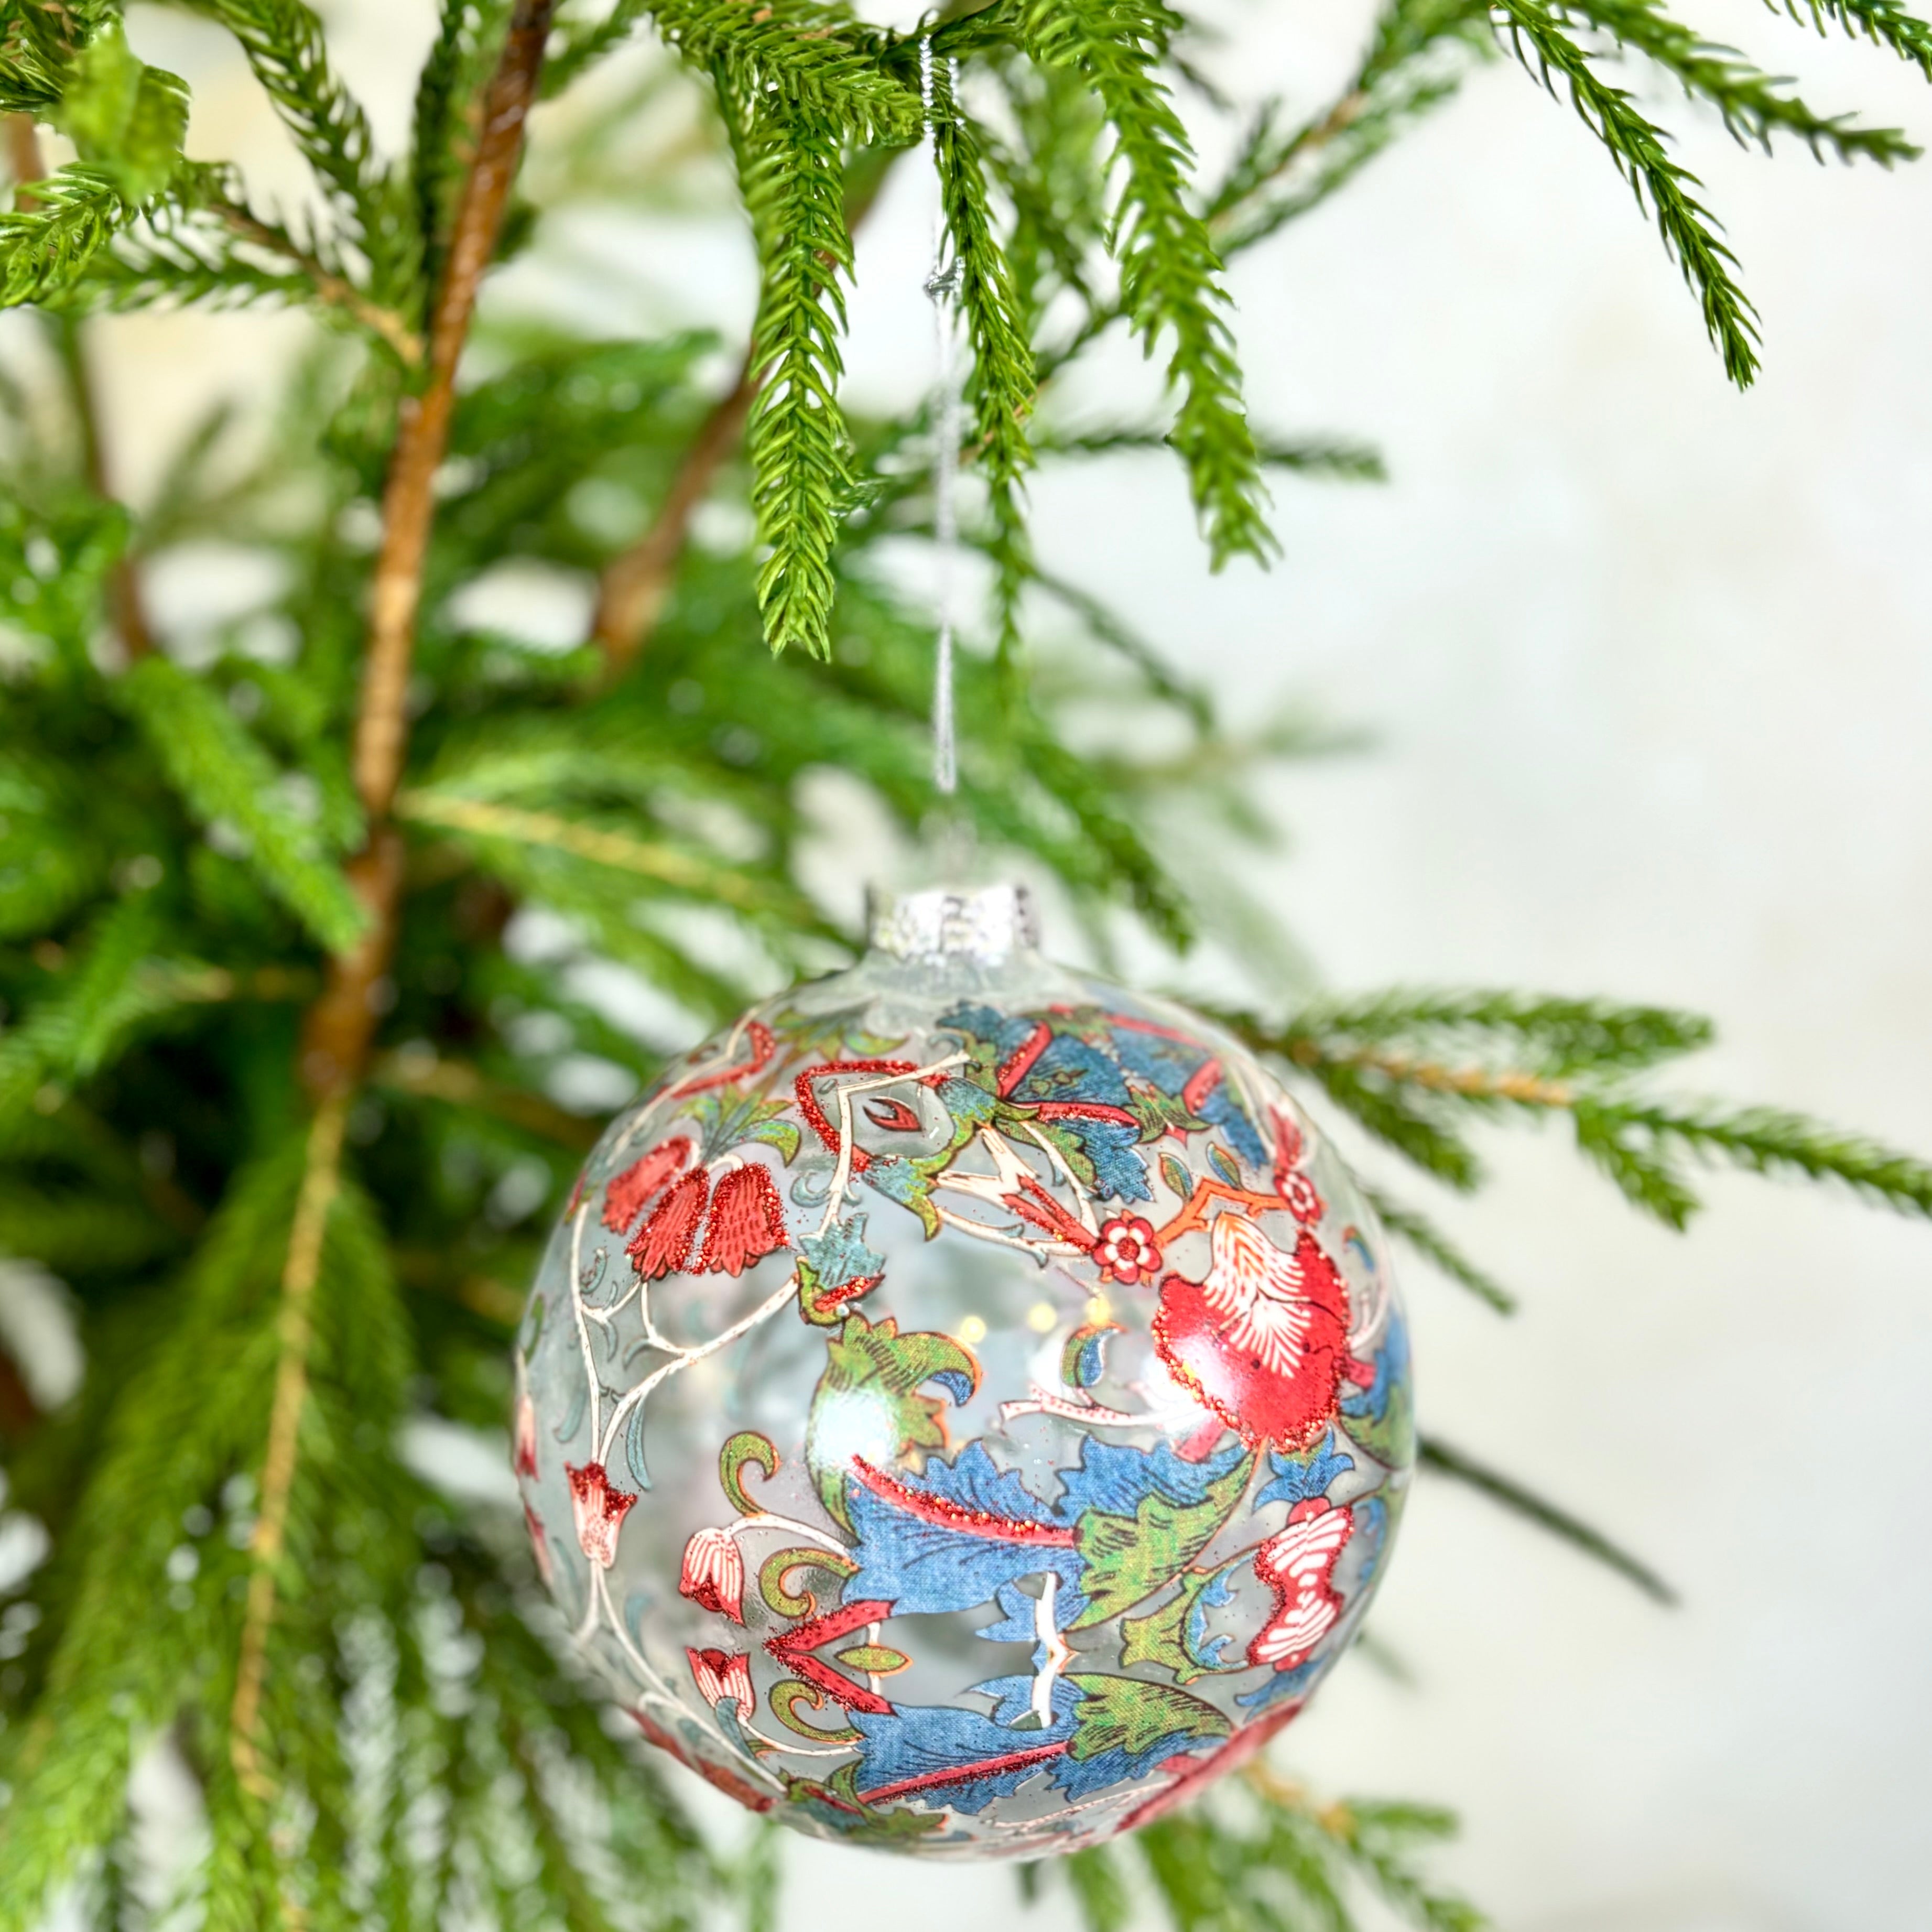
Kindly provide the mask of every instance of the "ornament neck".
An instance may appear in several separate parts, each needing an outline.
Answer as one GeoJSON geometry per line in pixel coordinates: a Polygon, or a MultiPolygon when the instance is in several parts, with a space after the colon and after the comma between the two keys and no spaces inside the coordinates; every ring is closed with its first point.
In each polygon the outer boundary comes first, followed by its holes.
{"type": "Polygon", "coordinates": [[[1030,892],[1023,885],[1003,884],[976,888],[939,888],[901,894],[873,887],[868,896],[867,924],[869,940],[874,951],[907,963],[930,964],[953,961],[988,966],[1038,948],[1038,923],[1030,892]]]}

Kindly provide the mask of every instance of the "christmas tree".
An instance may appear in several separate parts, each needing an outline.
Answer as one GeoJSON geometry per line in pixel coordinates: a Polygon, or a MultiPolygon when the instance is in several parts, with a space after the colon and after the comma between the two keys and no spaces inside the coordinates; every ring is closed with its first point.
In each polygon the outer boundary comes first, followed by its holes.
{"type": "MultiPolygon", "coordinates": [[[[1223,268],[1324,203],[1490,59],[1565,98],[1660,232],[1730,380],[1752,381],[1758,332],[1719,228],[1633,77],[1662,75],[1744,140],[1888,166],[1916,153],[1903,134],[1829,112],[1646,0],[1390,0],[1342,93],[1237,110],[1201,68],[1198,23],[1166,6],[1001,0],[890,32],[834,4],[466,1],[442,9],[404,153],[382,151],[304,0],[196,0],[239,46],[314,176],[313,200],[284,216],[224,164],[188,157],[184,84],[142,58],[106,0],[7,0],[0,62],[14,202],[0,222],[4,299],[40,312],[42,350],[1,384],[0,1250],[68,1285],[86,1366],[77,1394],[48,1412],[0,1353],[8,1505],[40,1526],[46,1550],[0,1611],[0,1925],[30,1928],[59,1896],[96,1924],[682,1924],[721,1904],[770,1920],[778,1847],[707,1840],[628,1726],[611,1722],[542,1600],[519,1522],[430,1482],[405,1442],[424,1421],[502,1438],[522,1291],[601,1117],[680,1044],[774,985],[849,957],[856,936],[808,890],[812,774],[836,766],[910,842],[933,834],[1054,884],[1102,950],[1128,930],[1180,956],[1204,938],[1248,963],[1252,998],[1228,1022],[1432,1184],[1478,1187],[1474,1129],[1555,1120],[1636,1210],[1682,1228],[1700,1162],[1844,1184],[1877,1203],[1932,1214],[1932,1167],[1789,1112],[1677,1099],[1660,1070],[1712,1036],[1694,1014],[1507,991],[1312,992],[1262,908],[1166,854],[1172,825],[1256,838],[1248,776],[1310,748],[1305,731],[1232,727],[1124,614],[1052,573],[1028,542],[1028,473],[1153,448],[1180,464],[1211,562],[1270,559],[1267,483],[1376,476],[1373,452],[1258,430],[1246,413],[1223,268]],[[896,170],[935,176],[968,349],[961,530],[986,589],[958,665],[959,789],[943,804],[930,776],[934,622],[902,568],[936,533],[932,411],[873,418],[841,401],[842,335],[855,232],[896,170]],[[584,202],[704,197],[728,166],[759,263],[758,314],[744,342],[493,314],[490,281],[584,202]],[[116,499],[86,317],[154,304],[294,307],[314,325],[242,466],[218,413],[196,428],[138,516],[116,499]],[[274,606],[191,644],[154,620],[144,577],[172,550],[214,537],[274,562],[274,606]],[[544,652],[493,626],[479,584],[507,558],[595,580],[581,640],[544,652]],[[1054,385],[1123,334],[1165,374],[1160,412],[1066,427],[1054,385]],[[160,1748],[193,1782],[199,1835],[158,1887],[128,1794],[136,1759],[160,1748]],[[1224,163],[1197,171],[1190,141],[1232,118],[1224,163]],[[674,1022],[636,1024],[639,988],[674,1022]]],[[[1424,1868],[1451,1819],[1431,1804],[1324,1798],[1260,1765],[1113,1849],[1022,1871],[1024,1889],[1066,1885],[1098,1932],[1151,1898],[1180,1927],[1351,1924],[1366,1893],[1428,1927],[1481,1922],[1424,1868]]],[[[1510,1476],[1426,1436],[1422,1460],[1661,1595],[1644,1564],[1510,1476]]],[[[1794,16],[1932,71],[1932,28],[1889,0],[1792,0],[1794,16]]],[[[1508,1312],[1504,1289],[1402,1192],[1376,1204],[1418,1265],[1508,1312]]]]}

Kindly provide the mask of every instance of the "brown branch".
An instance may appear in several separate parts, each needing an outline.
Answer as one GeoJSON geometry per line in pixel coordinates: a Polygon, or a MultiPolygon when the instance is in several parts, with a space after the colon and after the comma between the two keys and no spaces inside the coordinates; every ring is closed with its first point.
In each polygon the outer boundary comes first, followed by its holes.
{"type": "Polygon", "coordinates": [[[276,1604],[275,1568],[283,1554],[298,1448],[299,1427],[308,1392],[308,1363],[312,1334],[311,1306],[320,1272],[328,1216],[338,1191],[347,1096],[340,1093],[326,1100],[313,1120],[280,1285],[278,1365],[262,1482],[261,1504],[250,1544],[252,1564],[230,1718],[230,1760],[243,1789],[257,1798],[272,1798],[275,1788],[262,1767],[258,1745],[259,1712],[266,1670],[267,1640],[276,1604]]]}
{"type": "Polygon", "coordinates": [[[640,538],[608,564],[602,574],[591,628],[591,641],[603,652],[604,680],[614,680],[635,659],[653,632],[666,602],[694,515],[740,437],[759,386],[748,352],[734,386],[714,404],[681,459],[657,514],[640,538]]]}
{"type": "Polygon", "coordinates": [[[357,790],[373,821],[386,818],[400,778],[406,734],[405,703],[434,505],[434,480],[447,450],[458,362],[470,328],[482,279],[494,254],[520,155],[556,0],[517,0],[497,65],[484,94],[476,148],[464,182],[431,321],[425,387],[404,400],[382,502],[383,538],[374,568],[364,681],[352,762],[357,790]]]}
{"type": "MultiPolygon", "coordinates": [[[[600,579],[589,640],[604,654],[603,682],[615,681],[640,654],[656,628],[670,592],[693,518],[741,437],[761,382],[755,340],[748,347],[734,386],[712,405],[681,459],[657,514],[640,538],[606,565],[600,579]]],[[[845,214],[848,236],[856,234],[876,205],[900,150],[879,159],[847,196],[845,214]]]]}
{"type": "Polygon", "coordinates": [[[1304,1040],[1288,1047],[1286,1057],[1295,1064],[1312,1070],[1323,1066],[1344,1066],[1376,1073],[1396,1082],[1473,1100],[1497,1099],[1526,1106],[1563,1109],[1574,1105],[1577,1095],[1569,1084],[1516,1070],[1498,1071],[1479,1066],[1451,1066],[1400,1053],[1366,1048],[1344,1054],[1327,1054],[1316,1042],[1304,1040]]]}
{"type": "MultiPolygon", "coordinates": [[[[78,321],[62,313],[46,318],[67,383],[78,435],[83,476],[92,494],[104,500],[112,500],[98,394],[78,321]]],[[[108,574],[108,590],[112,626],[130,661],[143,656],[153,649],[154,640],[146,614],[134,563],[124,553],[116,558],[108,574]]],[[[43,178],[46,172],[33,118],[24,112],[4,116],[8,165],[16,185],[16,206],[24,212],[35,205],[28,185],[43,178]]]]}
{"type": "Polygon", "coordinates": [[[332,960],[325,987],[304,1018],[298,1071],[317,1101],[281,1283],[278,1362],[231,1721],[230,1752],[238,1780],[255,1796],[274,1795],[259,1755],[258,1731],[266,1654],[307,1396],[311,1314],[329,1210],[339,1190],[344,1130],[349,1104],[366,1070],[384,976],[394,946],[403,880],[402,837],[390,820],[406,736],[405,701],[434,503],[433,483],[446,451],[458,367],[483,276],[495,250],[556,0],[517,0],[496,65],[484,94],[478,146],[464,181],[432,316],[426,385],[403,401],[382,501],[383,535],[374,572],[367,658],[354,750],[354,778],[371,828],[367,844],[346,869],[371,918],[362,939],[332,960]]]}
{"type": "Polygon", "coordinates": [[[434,503],[434,482],[447,451],[457,370],[483,276],[494,254],[518,162],[556,0],[517,0],[497,64],[483,95],[476,148],[464,178],[432,314],[424,386],[403,400],[382,503],[382,538],[373,574],[365,665],[353,752],[353,778],[371,827],[368,843],[347,871],[371,918],[363,940],[332,961],[328,983],[304,1019],[300,1066],[304,1082],[319,1099],[351,1090],[364,1071],[376,1016],[380,985],[393,949],[403,872],[401,842],[391,821],[407,736],[406,701],[434,503]]]}
{"type": "Polygon", "coordinates": [[[212,210],[232,232],[299,269],[322,302],[339,308],[387,342],[406,366],[414,369],[421,364],[424,352],[422,338],[397,312],[374,302],[346,278],[334,273],[305,251],[284,230],[261,220],[245,207],[221,200],[211,204],[212,210]]]}

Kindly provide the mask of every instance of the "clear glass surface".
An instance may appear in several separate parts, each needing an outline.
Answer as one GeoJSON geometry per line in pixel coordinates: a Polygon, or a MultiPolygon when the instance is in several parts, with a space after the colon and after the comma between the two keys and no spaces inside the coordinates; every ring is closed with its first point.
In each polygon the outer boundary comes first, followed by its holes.
{"type": "Polygon", "coordinates": [[[1036,950],[1024,894],[1006,888],[886,901],[874,910],[874,949],[854,967],[769,1001],[679,1063],[603,1136],[548,1246],[519,1342],[516,1461],[538,1562],[580,1643],[650,1738],[746,1804],[806,1831],[932,1856],[1040,1856],[1128,1829],[1238,1762],[1292,1718],[1350,1641],[1387,1558],[1414,1457],[1407,1335],[1380,1230],[1354,1180],[1274,1075],[1200,1015],[1053,965],[1036,950]]]}

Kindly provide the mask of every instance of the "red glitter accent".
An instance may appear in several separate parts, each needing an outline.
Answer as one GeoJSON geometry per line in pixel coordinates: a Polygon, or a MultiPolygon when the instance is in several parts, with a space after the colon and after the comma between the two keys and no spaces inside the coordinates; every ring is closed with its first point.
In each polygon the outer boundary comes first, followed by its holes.
{"type": "Polygon", "coordinates": [[[701,1168],[686,1174],[665,1193],[637,1236],[630,1243],[626,1250],[640,1276],[647,1281],[688,1269],[692,1246],[704,1210],[710,1184],[701,1168]]]}
{"type": "MultiPolygon", "coordinates": [[[[838,1073],[890,1072],[909,1074],[916,1071],[916,1063],[898,1059],[859,1058],[818,1064],[803,1070],[795,1078],[794,1090],[799,1108],[826,1149],[836,1156],[840,1153],[840,1138],[820,1106],[813,1087],[818,1078],[838,1073]]],[[[850,1159],[853,1172],[862,1172],[869,1164],[869,1155],[855,1146],[850,1159]]]]}
{"type": "Polygon", "coordinates": [[[1254,1574],[1273,1593],[1275,1605],[1268,1622],[1251,1641],[1246,1653],[1248,1663],[1286,1671],[1298,1668],[1336,1625],[1343,1612],[1342,1600],[1333,1588],[1333,1572],[1354,1529],[1352,1509],[1330,1506],[1324,1498],[1306,1498],[1291,1510],[1285,1530],[1262,1544],[1253,1553],[1254,1574]]]}
{"type": "Polygon", "coordinates": [[[994,1540],[1057,1547],[1075,1547],[1076,1534],[1072,1528],[971,1509],[950,1499],[914,1490],[856,1456],[850,1459],[850,1468],[862,1485],[884,1501],[924,1520],[964,1534],[994,1540]]]}
{"type": "Polygon", "coordinates": [[[1107,1016],[1107,1024],[1112,1028],[1143,1034],[1172,1040],[1204,1052],[1207,1048],[1193,1036],[1169,1026],[1118,1012],[1107,1016]]]}
{"type": "Polygon", "coordinates": [[[1352,1360],[1346,1345],[1349,1313],[1346,1283],[1313,1237],[1304,1229],[1282,1273],[1292,1276],[1302,1322],[1292,1360],[1286,1366],[1271,1366],[1256,1348],[1233,1339],[1243,1317],[1228,1311],[1230,1301],[1261,1294],[1262,1286],[1224,1279],[1218,1256],[1203,1282],[1171,1273],[1162,1282],[1152,1330],[1159,1352],[1172,1374],[1253,1448],[1270,1442],[1294,1452],[1318,1443],[1335,1414],[1338,1385],[1352,1360]]]}
{"type": "Polygon", "coordinates": [[[1108,1121],[1138,1129],[1140,1123],[1130,1110],[1104,1103],[1076,1101],[1048,1101],[1031,1103],[1036,1117],[1042,1119],[1072,1118],[1108,1121]]]}
{"type": "Polygon", "coordinates": [[[1190,1114],[1198,1116],[1202,1106],[1221,1082],[1224,1072],[1220,1060],[1210,1058],[1204,1062],[1181,1088],[1180,1099],[1190,1114]]]}
{"type": "Polygon", "coordinates": [[[699,1272],[725,1271],[735,1277],[760,1258],[789,1246],[782,1203],[768,1168],[751,1162],[724,1174],[716,1184],[698,1264],[699,1272]]]}
{"type": "Polygon", "coordinates": [[[1096,1238],[1056,1202],[1042,1184],[1034,1175],[1022,1175],[1020,1184],[1024,1193],[1005,1195],[1001,1200],[1022,1220],[1088,1252],[1094,1250],[1096,1238]]]}
{"type": "Polygon", "coordinates": [[[1070,1741],[1064,1741],[1012,1753],[962,1766],[920,1774],[871,1789],[859,1794],[867,1804],[875,1805],[926,1791],[942,1789],[1012,1772],[1046,1762],[1066,1753],[1070,1741]]]}
{"type": "Polygon", "coordinates": [[[880,1600],[863,1600],[794,1626],[790,1630],[766,1640],[766,1651],[806,1681],[846,1708],[880,1715],[890,1714],[893,1708],[888,1700],[838,1672],[811,1652],[873,1622],[883,1621],[892,1614],[892,1605],[880,1600]]]}
{"type": "Polygon", "coordinates": [[[1117,1828],[1122,1834],[1154,1821],[1193,1797],[1208,1784],[1251,1760],[1260,1749],[1300,1714],[1304,1700],[1296,1700],[1246,1726],[1206,1757],[1195,1761],[1176,1780],[1127,1815],[1117,1828]]]}
{"type": "Polygon", "coordinates": [[[602,1217],[602,1226],[612,1232],[623,1233],[658,1190],[688,1164],[696,1149],[690,1138],[681,1136],[667,1139],[608,1183],[602,1217]]]}
{"type": "Polygon", "coordinates": [[[867,1276],[857,1277],[834,1288],[818,1288],[812,1295],[812,1305],[821,1316],[827,1314],[871,1292],[884,1280],[882,1273],[867,1276]]]}
{"type": "Polygon", "coordinates": [[[995,1078],[996,1092],[1000,1098],[1007,1098],[1044,1052],[1053,1037],[1051,1027],[1044,1022],[1037,1024],[1032,1032],[998,1069],[995,1078]]]}
{"type": "Polygon", "coordinates": [[[578,1538],[584,1554],[608,1570],[614,1563],[621,1523],[638,1499],[638,1494],[610,1486],[604,1465],[593,1460],[583,1466],[565,1465],[578,1538]]]}
{"type": "Polygon", "coordinates": [[[746,1033],[752,1051],[748,1060],[706,1076],[696,1077],[670,1087],[660,1098],[664,1100],[686,1098],[732,1083],[760,1072],[773,1057],[776,1046],[770,1028],[754,1019],[748,1023],[746,1033]]]}

